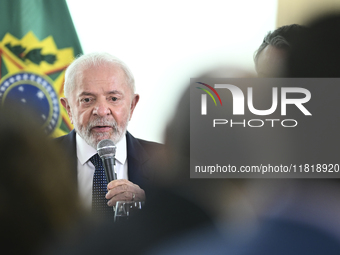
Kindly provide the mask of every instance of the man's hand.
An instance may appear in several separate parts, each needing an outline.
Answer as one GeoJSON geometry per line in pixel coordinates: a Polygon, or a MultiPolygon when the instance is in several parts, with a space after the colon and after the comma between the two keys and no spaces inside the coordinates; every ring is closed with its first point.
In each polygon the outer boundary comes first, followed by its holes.
{"type": "Polygon", "coordinates": [[[107,187],[108,187],[108,192],[106,195],[106,199],[109,199],[108,204],[110,206],[115,206],[116,202],[119,201],[134,201],[132,200],[140,201],[144,201],[145,199],[145,192],[137,185],[125,179],[118,179],[120,180],[115,180],[110,182],[107,187]]]}

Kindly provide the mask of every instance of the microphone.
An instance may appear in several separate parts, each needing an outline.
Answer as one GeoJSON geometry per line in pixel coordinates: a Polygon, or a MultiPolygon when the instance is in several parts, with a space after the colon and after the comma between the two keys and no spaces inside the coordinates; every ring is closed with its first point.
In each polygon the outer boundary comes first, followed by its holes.
{"type": "Polygon", "coordinates": [[[114,168],[115,163],[115,159],[116,147],[113,141],[109,139],[104,139],[99,142],[97,146],[97,151],[102,160],[106,176],[107,182],[108,183],[112,181],[112,180],[116,180],[117,178],[114,168]]]}

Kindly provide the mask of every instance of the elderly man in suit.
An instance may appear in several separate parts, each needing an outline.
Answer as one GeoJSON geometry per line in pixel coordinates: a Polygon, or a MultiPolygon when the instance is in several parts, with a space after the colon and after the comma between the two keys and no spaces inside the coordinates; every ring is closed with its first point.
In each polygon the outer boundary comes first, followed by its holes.
{"type": "Polygon", "coordinates": [[[152,182],[154,173],[154,163],[157,158],[155,154],[159,152],[163,146],[159,144],[134,138],[127,130],[128,123],[139,100],[139,95],[135,93],[134,78],[128,67],[120,60],[106,53],[90,53],[78,58],[66,69],[64,90],[65,96],[61,100],[75,129],[68,134],[57,139],[69,154],[73,162],[79,193],[86,207],[95,211],[93,207],[94,179],[96,168],[92,158],[97,154],[97,143],[104,139],[111,139],[117,147],[115,168],[118,179],[108,183],[100,196],[105,210],[110,209],[111,213],[116,201],[127,200],[145,200],[145,193],[143,188],[152,182]]]}

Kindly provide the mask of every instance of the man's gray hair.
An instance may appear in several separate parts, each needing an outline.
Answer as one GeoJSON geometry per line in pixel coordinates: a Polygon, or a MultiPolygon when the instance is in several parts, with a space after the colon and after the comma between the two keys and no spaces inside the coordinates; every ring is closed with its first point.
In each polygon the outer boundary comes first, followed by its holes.
{"type": "Polygon", "coordinates": [[[76,77],[81,78],[82,74],[82,71],[90,67],[95,67],[104,64],[112,64],[120,68],[124,72],[126,80],[127,85],[130,86],[132,93],[135,93],[135,84],[134,77],[132,73],[126,64],[116,57],[115,57],[108,53],[102,52],[95,52],[78,56],[69,66],[66,70],[65,74],[64,91],[65,97],[68,98],[71,94],[75,87],[76,77]]]}

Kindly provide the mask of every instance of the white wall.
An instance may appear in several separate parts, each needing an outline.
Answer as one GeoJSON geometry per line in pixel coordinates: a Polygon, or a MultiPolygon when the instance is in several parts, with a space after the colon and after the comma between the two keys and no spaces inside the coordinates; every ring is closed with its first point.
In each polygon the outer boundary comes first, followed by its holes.
{"type": "Polygon", "coordinates": [[[220,65],[228,65],[245,68],[253,72],[253,53],[261,43],[265,34],[270,30],[275,29],[277,3],[273,0],[242,0],[238,1],[222,0],[177,0],[165,1],[147,0],[141,1],[133,0],[129,1],[91,0],[67,0],[68,4],[84,53],[96,51],[106,51],[122,59],[131,69],[135,76],[137,91],[141,97],[128,128],[134,136],[148,140],[163,142],[163,131],[182,93],[190,78],[198,75],[204,70],[220,65]]]}

